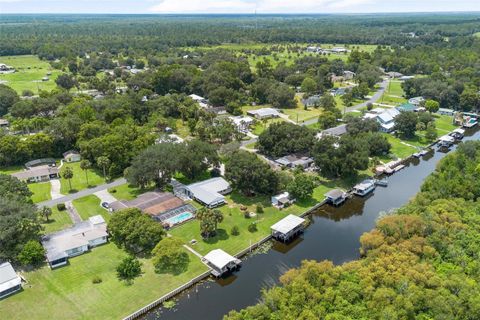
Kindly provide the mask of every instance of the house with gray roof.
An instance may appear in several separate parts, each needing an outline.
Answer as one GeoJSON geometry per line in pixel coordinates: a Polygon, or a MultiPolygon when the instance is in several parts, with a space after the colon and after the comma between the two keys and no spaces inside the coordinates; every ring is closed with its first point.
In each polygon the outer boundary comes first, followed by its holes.
{"type": "Polygon", "coordinates": [[[254,117],[258,119],[262,119],[275,118],[280,117],[280,113],[275,109],[271,108],[262,108],[260,109],[247,111],[247,114],[254,117]]]}
{"type": "Polygon", "coordinates": [[[12,294],[22,289],[21,278],[17,274],[9,262],[4,263],[0,264],[0,299],[12,294]]]}
{"type": "Polygon", "coordinates": [[[47,235],[42,238],[42,244],[45,249],[47,261],[52,269],[58,267],[68,264],[68,258],[80,255],[88,251],[92,248],[107,242],[108,236],[106,223],[102,216],[99,215],[91,217],[87,220],[76,224],[71,227],[61,231],[47,235]]]}
{"type": "Polygon", "coordinates": [[[314,162],[313,158],[308,157],[304,156],[290,155],[286,155],[288,156],[285,156],[275,160],[275,163],[283,167],[290,168],[303,167],[301,168],[306,169],[310,167],[314,162]]]}
{"type": "Polygon", "coordinates": [[[320,139],[324,136],[336,136],[338,137],[343,135],[347,133],[347,124],[341,124],[341,125],[331,128],[324,130],[320,132],[316,135],[317,139],[320,139]]]}
{"type": "Polygon", "coordinates": [[[30,167],[26,170],[11,174],[19,180],[30,182],[39,182],[50,181],[48,180],[59,178],[59,168],[46,165],[42,166],[30,167]]]}
{"type": "Polygon", "coordinates": [[[217,207],[226,203],[224,195],[229,193],[233,190],[230,185],[226,180],[221,177],[216,177],[210,179],[188,185],[184,185],[176,181],[172,181],[172,185],[174,188],[174,194],[182,198],[186,198],[193,199],[199,202],[209,208],[217,207]]]}

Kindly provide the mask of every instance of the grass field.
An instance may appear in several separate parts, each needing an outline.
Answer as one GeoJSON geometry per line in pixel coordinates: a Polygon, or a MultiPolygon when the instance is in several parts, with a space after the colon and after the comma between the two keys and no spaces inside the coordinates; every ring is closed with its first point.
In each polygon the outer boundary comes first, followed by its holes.
{"type": "Polygon", "coordinates": [[[91,252],[70,259],[70,265],[54,270],[44,267],[36,271],[22,273],[28,282],[22,291],[8,298],[0,301],[1,319],[120,319],[144,306],[207,270],[197,257],[189,253],[190,263],[187,271],[178,275],[156,274],[150,260],[142,259],[142,265],[143,274],[130,285],[120,281],[116,277],[115,269],[126,253],[111,243],[95,248],[91,252]],[[98,284],[92,284],[93,277],[100,277],[103,281],[98,284]]]}
{"type": "Polygon", "coordinates": [[[19,165],[15,166],[10,166],[0,167],[0,174],[4,174],[9,175],[23,170],[24,168],[23,166],[19,165]]]}
{"type": "Polygon", "coordinates": [[[457,126],[453,124],[453,117],[445,115],[439,115],[435,114],[434,116],[436,119],[435,118],[435,123],[439,136],[444,135],[454,130],[457,126]]]}
{"type": "Polygon", "coordinates": [[[44,182],[42,183],[32,183],[28,184],[28,187],[33,194],[31,198],[34,203],[42,202],[43,201],[50,200],[51,198],[50,189],[51,191],[51,186],[50,182],[44,182]]]}
{"type": "Polygon", "coordinates": [[[42,225],[44,228],[44,234],[46,234],[62,230],[72,225],[73,224],[66,210],[62,211],[59,211],[56,206],[55,206],[51,208],[52,210],[52,214],[49,218],[49,222],[43,221],[42,225]]]}
{"type": "Polygon", "coordinates": [[[86,220],[90,217],[100,215],[108,222],[111,216],[107,210],[100,206],[101,202],[99,198],[94,195],[88,195],[90,196],[83,197],[79,199],[74,200],[73,203],[74,206],[77,210],[82,219],[82,220],[86,220]]]}
{"type": "Polygon", "coordinates": [[[285,120],[281,118],[272,118],[274,119],[270,119],[266,120],[266,123],[261,122],[263,121],[258,121],[253,127],[252,133],[257,136],[261,134],[267,128],[273,123],[285,122],[285,120]]]}
{"type": "Polygon", "coordinates": [[[379,103],[389,104],[393,105],[397,105],[408,102],[406,98],[404,98],[404,92],[401,86],[402,81],[398,81],[392,80],[387,87],[382,97],[379,101],[379,103]]]}
{"type": "MultiPolygon", "coordinates": [[[[402,143],[402,140],[390,134],[384,134],[390,143],[392,147],[391,149],[391,153],[395,156],[402,159],[407,157],[418,151],[417,148],[402,143]]],[[[411,140],[406,143],[410,144],[411,140]]],[[[388,160],[386,159],[381,159],[384,160],[388,160]]]]}
{"type": "Polygon", "coordinates": [[[61,72],[52,68],[48,62],[40,60],[37,56],[29,55],[25,55],[21,56],[8,56],[0,57],[0,63],[4,63],[15,68],[17,72],[9,74],[0,74],[0,81],[6,81],[6,84],[16,90],[18,94],[21,94],[23,90],[30,90],[37,94],[38,94],[39,90],[44,90],[49,91],[56,87],[55,80],[61,72]],[[46,76],[49,71],[51,74],[48,81],[41,81],[42,78],[46,76]]]}
{"type": "Polygon", "coordinates": [[[89,187],[93,187],[104,183],[105,182],[100,172],[91,169],[87,170],[88,172],[88,185],[85,173],[80,167],[80,162],[73,163],[64,164],[61,170],[61,194],[67,194],[71,192],[79,191],[85,189],[89,187]],[[63,173],[66,167],[72,168],[73,172],[73,177],[71,180],[72,191],[70,191],[69,181],[63,178],[63,173]]]}

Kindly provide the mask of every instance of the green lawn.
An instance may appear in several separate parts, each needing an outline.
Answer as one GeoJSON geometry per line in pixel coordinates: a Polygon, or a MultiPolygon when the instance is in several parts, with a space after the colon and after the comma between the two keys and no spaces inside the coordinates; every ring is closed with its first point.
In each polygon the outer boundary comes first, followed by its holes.
{"type": "Polygon", "coordinates": [[[297,95],[298,104],[297,102],[297,107],[293,109],[285,109],[283,110],[284,114],[288,115],[290,119],[298,123],[301,123],[307,120],[314,118],[318,118],[318,117],[322,112],[322,108],[316,108],[312,107],[305,109],[303,104],[300,99],[297,95]]]}
{"type": "Polygon", "coordinates": [[[217,235],[207,240],[203,240],[200,235],[200,230],[199,221],[195,220],[187,223],[171,230],[169,233],[187,243],[194,238],[199,242],[191,247],[202,254],[206,254],[213,249],[220,248],[231,254],[236,254],[250,245],[265,237],[271,232],[270,227],[277,222],[289,214],[299,215],[320,201],[324,200],[324,194],[332,188],[326,185],[322,185],[316,188],[312,198],[306,201],[299,202],[284,210],[279,210],[271,206],[270,198],[262,196],[254,197],[246,197],[238,193],[234,192],[226,197],[228,203],[219,208],[223,214],[224,220],[219,224],[218,228],[217,235]],[[245,218],[244,212],[240,210],[240,206],[244,205],[248,207],[247,212],[256,212],[256,204],[262,204],[264,208],[264,213],[257,214],[255,218],[245,218]],[[257,224],[258,231],[252,233],[248,231],[248,226],[254,222],[257,224]],[[233,226],[237,226],[240,231],[240,235],[236,236],[231,235],[231,230],[233,226]]]}
{"type": "Polygon", "coordinates": [[[55,80],[61,72],[52,68],[48,62],[40,60],[37,56],[29,55],[23,55],[21,56],[8,56],[0,57],[0,63],[4,63],[15,68],[17,72],[10,74],[0,74],[0,81],[7,81],[6,85],[10,86],[20,94],[21,94],[23,90],[30,90],[37,94],[39,90],[45,90],[49,91],[56,87],[55,80]],[[42,78],[47,76],[48,71],[52,73],[49,77],[49,81],[41,81],[42,78]]]}
{"type": "MultiPolygon", "coordinates": [[[[402,159],[407,157],[418,151],[418,149],[402,143],[402,140],[390,134],[383,134],[385,135],[392,146],[391,151],[392,154],[397,157],[402,159]]],[[[410,140],[409,141],[405,143],[412,144],[410,140]]],[[[381,160],[385,160],[387,159],[383,159],[381,160]]]]}
{"type": "Polygon", "coordinates": [[[404,92],[401,86],[402,81],[398,81],[392,80],[387,87],[382,97],[379,101],[379,103],[395,105],[399,105],[407,102],[407,100],[404,96],[404,92]]]}
{"type": "Polygon", "coordinates": [[[54,270],[44,267],[36,271],[22,273],[29,283],[24,286],[23,291],[0,301],[1,319],[119,319],[126,316],[199,275],[207,270],[206,266],[195,256],[189,253],[190,260],[189,269],[180,275],[156,274],[150,260],[143,259],[142,276],[134,280],[132,286],[120,281],[116,277],[115,268],[126,254],[112,243],[95,248],[91,252],[70,259],[70,265],[54,270]],[[93,277],[100,277],[103,281],[98,284],[92,284],[93,277]]]}
{"type": "Polygon", "coordinates": [[[44,228],[43,234],[47,234],[65,229],[73,224],[66,210],[62,211],[59,211],[56,206],[55,206],[51,208],[52,210],[52,214],[49,218],[49,222],[43,221],[42,225],[44,228]]]}
{"type": "Polygon", "coordinates": [[[101,173],[91,169],[87,170],[88,174],[88,185],[87,182],[85,173],[80,167],[80,161],[75,163],[71,163],[65,164],[61,169],[61,194],[67,194],[70,192],[69,181],[63,178],[63,173],[66,167],[71,167],[74,174],[71,180],[72,191],[78,191],[105,183],[101,173]]]}
{"type": "Polygon", "coordinates": [[[435,114],[435,119],[436,117],[435,123],[439,136],[444,135],[454,130],[457,126],[453,124],[453,117],[445,115],[439,115],[435,114]]]}
{"type": "Polygon", "coordinates": [[[77,210],[82,219],[82,220],[86,220],[90,217],[100,215],[108,222],[111,216],[107,210],[100,206],[101,202],[99,198],[94,195],[88,195],[90,196],[83,197],[79,199],[74,200],[73,203],[74,206],[77,210]]]}
{"type": "Polygon", "coordinates": [[[15,166],[6,166],[0,167],[0,174],[4,174],[9,175],[23,170],[25,166],[19,165],[15,166]]]}
{"type": "Polygon", "coordinates": [[[43,201],[50,200],[51,196],[50,192],[51,190],[51,186],[50,182],[44,182],[42,183],[32,183],[28,184],[28,187],[33,194],[31,198],[34,203],[42,202],[43,201]]]}
{"type": "Polygon", "coordinates": [[[265,123],[261,121],[257,121],[255,125],[253,126],[253,130],[251,131],[253,134],[258,136],[259,135],[265,131],[265,129],[273,123],[285,122],[285,120],[281,118],[272,118],[274,119],[270,119],[266,120],[266,123],[265,123]]]}

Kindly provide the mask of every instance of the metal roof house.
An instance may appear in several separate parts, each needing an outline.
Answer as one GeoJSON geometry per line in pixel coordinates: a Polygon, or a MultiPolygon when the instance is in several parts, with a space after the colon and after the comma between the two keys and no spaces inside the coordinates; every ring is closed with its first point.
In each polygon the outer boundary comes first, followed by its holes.
{"type": "Polygon", "coordinates": [[[58,232],[46,235],[42,239],[42,244],[46,251],[47,260],[51,268],[62,266],[68,264],[68,258],[86,253],[91,248],[103,244],[107,242],[108,235],[105,221],[101,215],[91,217],[87,220],[76,224],[69,228],[58,232]]]}
{"type": "Polygon", "coordinates": [[[206,255],[201,260],[208,265],[212,270],[211,272],[213,276],[219,277],[228,272],[236,269],[241,264],[241,260],[234,257],[224,251],[220,249],[216,249],[211,251],[206,255]]]}
{"type": "Polygon", "coordinates": [[[286,242],[302,232],[303,232],[305,219],[291,214],[271,226],[272,237],[278,240],[286,242]]]}
{"type": "Polygon", "coordinates": [[[226,203],[224,195],[230,193],[232,190],[230,184],[224,179],[220,177],[213,178],[192,184],[186,186],[177,182],[173,183],[175,196],[184,197],[196,200],[209,208],[213,208],[222,205],[226,203]]]}
{"type": "Polygon", "coordinates": [[[0,299],[12,294],[22,289],[21,282],[21,278],[17,275],[15,271],[9,262],[4,262],[6,263],[0,264],[0,299]]]}
{"type": "Polygon", "coordinates": [[[408,102],[409,103],[416,106],[419,106],[426,100],[421,96],[417,97],[414,97],[409,99],[408,102]]]}
{"type": "Polygon", "coordinates": [[[401,112],[394,108],[390,109],[388,109],[382,113],[377,115],[376,120],[377,118],[377,121],[380,125],[380,131],[388,133],[392,131],[394,127],[395,123],[394,121],[395,117],[399,115],[400,113],[401,112]]]}
{"type": "Polygon", "coordinates": [[[247,111],[247,114],[256,118],[259,119],[275,118],[280,116],[280,114],[276,109],[270,108],[262,108],[260,109],[247,111]]]}
{"type": "Polygon", "coordinates": [[[242,133],[248,133],[250,129],[250,127],[254,122],[254,121],[251,117],[247,116],[232,116],[228,118],[232,121],[232,122],[237,130],[238,131],[242,133]]]}
{"type": "Polygon", "coordinates": [[[290,196],[289,192],[284,192],[282,193],[271,197],[271,201],[272,205],[280,209],[285,207],[293,203],[295,200],[290,198],[290,196]]]}
{"type": "Polygon", "coordinates": [[[302,100],[302,102],[305,106],[310,107],[316,107],[320,106],[321,95],[313,95],[309,97],[302,100]]]}
{"type": "Polygon", "coordinates": [[[30,168],[40,166],[44,166],[46,165],[51,166],[55,166],[56,164],[56,163],[55,159],[51,158],[41,158],[43,159],[38,159],[32,160],[24,164],[27,169],[30,168]]]}
{"type": "Polygon", "coordinates": [[[347,133],[347,124],[341,124],[341,125],[331,128],[324,130],[320,132],[316,135],[317,139],[321,139],[324,136],[341,136],[347,133]]]}
{"type": "Polygon", "coordinates": [[[308,157],[304,156],[302,157],[294,155],[288,155],[275,160],[275,164],[276,163],[281,166],[289,168],[295,168],[299,166],[303,168],[304,169],[309,168],[314,162],[313,158],[308,157]]]}
{"type": "Polygon", "coordinates": [[[189,95],[190,98],[198,103],[200,107],[206,109],[210,108],[210,106],[208,100],[206,98],[199,96],[195,94],[193,94],[189,95]]]}
{"type": "Polygon", "coordinates": [[[26,170],[12,174],[12,176],[17,178],[17,179],[29,182],[38,182],[49,181],[50,179],[54,179],[59,177],[59,172],[60,170],[56,167],[52,167],[47,165],[43,165],[45,166],[30,167],[26,170]]]}

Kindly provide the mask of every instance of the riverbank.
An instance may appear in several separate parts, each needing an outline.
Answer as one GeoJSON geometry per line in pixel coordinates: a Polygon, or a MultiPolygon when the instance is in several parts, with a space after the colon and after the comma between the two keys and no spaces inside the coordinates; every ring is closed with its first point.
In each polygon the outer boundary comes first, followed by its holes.
{"type": "MultiPolygon", "coordinates": [[[[359,257],[359,239],[362,234],[371,230],[375,225],[376,220],[382,213],[402,206],[419,191],[424,179],[435,169],[436,164],[447,154],[435,151],[419,159],[413,158],[405,163],[407,168],[389,177],[389,188],[377,188],[374,193],[366,198],[355,197],[340,207],[336,208],[324,206],[311,215],[311,222],[304,235],[287,245],[272,241],[272,249],[266,253],[247,257],[244,261],[240,272],[228,278],[199,284],[186,291],[177,297],[177,305],[172,309],[156,309],[146,315],[144,319],[166,319],[179,320],[195,318],[210,319],[220,319],[231,310],[237,310],[256,303],[262,289],[269,288],[277,283],[279,276],[289,269],[298,267],[304,259],[310,259],[318,261],[329,260],[337,264],[341,264],[359,257]]],[[[469,131],[464,140],[478,139],[480,133],[473,131],[469,131]]]]}

